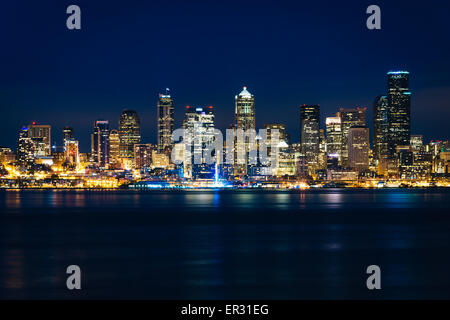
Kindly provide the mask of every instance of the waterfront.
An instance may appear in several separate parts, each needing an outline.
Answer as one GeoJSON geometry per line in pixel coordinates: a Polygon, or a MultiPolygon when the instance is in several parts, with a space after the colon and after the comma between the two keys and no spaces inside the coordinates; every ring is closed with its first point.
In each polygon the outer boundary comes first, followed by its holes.
{"type": "Polygon", "coordinates": [[[391,299],[450,298],[450,256],[450,191],[445,189],[395,189],[373,190],[342,189],[300,191],[223,190],[195,191],[146,191],[115,190],[105,191],[65,190],[44,190],[0,191],[0,297],[16,299],[69,298],[204,299],[360,299],[383,298],[391,299]],[[76,292],[65,289],[66,266],[78,264],[82,270],[82,290],[76,292]],[[366,289],[366,266],[378,264],[382,272],[382,290],[374,292],[366,289]]]}

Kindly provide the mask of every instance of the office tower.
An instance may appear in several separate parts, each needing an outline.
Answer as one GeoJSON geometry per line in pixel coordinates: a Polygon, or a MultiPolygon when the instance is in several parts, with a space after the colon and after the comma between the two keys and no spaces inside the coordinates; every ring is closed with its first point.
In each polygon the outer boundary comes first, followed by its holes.
{"type": "Polygon", "coordinates": [[[411,147],[414,152],[418,152],[422,149],[423,145],[423,136],[421,135],[411,135],[410,142],[411,147]]]}
{"type": "Polygon", "coordinates": [[[327,143],[324,129],[320,129],[319,132],[319,165],[318,169],[321,170],[326,170],[327,166],[327,143]]]}
{"type": "Polygon", "coordinates": [[[369,128],[364,126],[354,126],[349,129],[348,138],[348,155],[349,167],[359,172],[362,172],[369,169],[369,151],[370,147],[369,136],[369,128]]]}
{"type": "Polygon", "coordinates": [[[68,163],[78,165],[79,161],[79,142],[73,139],[67,139],[65,140],[64,149],[64,153],[65,159],[68,163]]]}
{"type": "Polygon", "coordinates": [[[302,153],[305,156],[309,175],[314,174],[319,167],[320,135],[320,105],[302,105],[300,108],[300,137],[302,153]]]}
{"type": "Polygon", "coordinates": [[[20,169],[30,169],[34,162],[35,154],[35,150],[34,143],[30,135],[30,131],[28,127],[23,127],[19,132],[18,146],[17,148],[16,157],[17,163],[20,169]]]}
{"type": "Polygon", "coordinates": [[[284,124],[266,124],[265,123],[264,128],[266,131],[266,141],[265,141],[267,148],[267,155],[270,159],[271,156],[272,148],[276,148],[280,142],[284,142],[286,144],[288,143],[287,138],[286,128],[284,124]],[[278,139],[276,139],[276,135],[275,132],[278,132],[278,139]],[[275,145],[272,145],[272,138],[274,141],[275,145]]]}
{"type": "Polygon", "coordinates": [[[389,133],[388,110],[388,100],[387,96],[379,96],[374,100],[373,111],[373,123],[374,129],[373,138],[374,158],[378,163],[388,156],[388,141],[389,133]]]}
{"type": "MultiPolygon", "coordinates": [[[[246,89],[248,88],[244,86],[242,91],[237,95],[235,97],[235,124],[234,128],[237,130],[242,130],[245,132],[248,130],[255,130],[255,99],[253,95],[246,89]]],[[[247,172],[247,165],[249,161],[248,157],[251,142],[248,136],[246,136],[243,141],[236,141],[235,148],[235,174],[239,176],[240,175],[245,175],[247,172]],[[244,156],[244,164],[238,162],[238,157],[243,154],[244,156]]]]}
{"type": "Polygon", "coordinates": [[[120,145],[119,138],[119,131],[114,129],[110,131],[109,138],[109,164],[110,164],[112,168],[114,168],[118,169],[120,166],[120,156],[119,149],[120,145]]]}
{"type": "Polygon", "coordinates": [[[342,137],[343,139],[342,130],[341,117],[326,117],[326,146],[328,155],[333,155],[335,158],[340,159],[342,152],[342,137]]]}
{"type": "Polygon", "coordinates": [[[109,122],[106,120],[97,120],[94,124],[94,130],[91,136],[91,152],[92,162],[100,167],[105,168],[109,162],[109,149],[110,151],[109,142],[109,122]]]}
{"type": "Polygon", "coordinates": [[[346,167],[349,165],[348,158],[348,135],[350,127],[359,126],[366,126],[366,108],[356,107],[358,108],[341,108],[337,115],[341,118],[342,134],[342,151],[341,162],[344,167],[346,167]]]}
{"type": "Polygon", "coordinates": [[[0,164],[5,164],[13,162],[16,160],[16,155],[10,148],[6,147],[0,147],[0,164]]]}
{"type": "Polygon", "coordinates": [[[68,140],[73,140],[74,138],[74,132],[73,128],[69,127],[70,126],[65,126],[62,131],[63,143],[64,146],[67,139],[68,140]]]}
{"type": "Polygon", "coordinates": [[[172,98],[167,89],[166,90],[166,94],[159,94],[158,105],[157,103],[158,129],[158,140],[157,147],[159,153],[164,153],[169,154],[174,142],[173,141],[172,134],[174,130],[174,103],[172,98]]]}
{"type": "Polygon", "coordinates": [[[120,158],[126,169],[131,169],[134,165],[134,144],[140,144],[141,140],[140,127],[140,120],[135,110],[124,110],[121,115],[119,121],[119,154],[120,158]]]}
{"type": "Polygon", "coordinates": [[[251,129],[255,129],[255,101],[254,96],[246,89],[248,88],[244,86],[242,91],[235,97],[235,125],[236,129],[241,129],[246,130],[251,129]]]}
{"type": "Polygon", "coordinates": [[[35,156],[39,156],[44,157],[51,155],[51,125],[39,125],[34,121],[32,124],[28,126],[28,131],[29,137],[32,139],[35,146],[34,148],[35,156]]]}
{"type": "Polygon", "coordinates": [[[134,147],[134,151],[135,169],[138,170],[143,170],[151,167],[152,163],[152,154],[154,150],[155,152],[155,146],[151,144],[135,144],[134,147]]]}
{"type": "MultiPolygon", "coordinates": [[[[206,147],[214,141],[214,114],[212,105],[206,108],[187,106],[183,126],[185,130],[185,134],[183,143],[185,144],[184,177],[189,178],[200,178],[198,173],[203,172],[204,170],[204,164],[206,164],[205,151],[206,147]]],[[[211,170],[211,165],[209,165],[209,166],[211,170]]]]}
{"type": "Polygon", "coordinates": [[[398,146],[410,145],[410,99],[411,93],[409,90],[409,72],[405,71],[397,71],[393,72],[388,72],[388,130],[389,128],[388,148],[389,156],[393,157],[395,154],[397,145],[398,146]]]}

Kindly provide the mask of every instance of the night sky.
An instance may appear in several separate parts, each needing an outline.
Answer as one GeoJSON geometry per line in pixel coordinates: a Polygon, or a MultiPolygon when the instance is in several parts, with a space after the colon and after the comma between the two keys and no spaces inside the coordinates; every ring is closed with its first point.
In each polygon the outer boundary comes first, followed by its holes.
{"type": "Polygon", "coordinates": [[[61,129],[66,125],[72,126],[83,150],[88,152],[93,122],[99,118],[109,119],[112,128],[116,128],[120,113],[124,108],[135,109],[141,117],[143,142],[156,143],[156,105],[158,93],[169,87],[175,100],[176,127],[180,127],[186,105],[204,106],[214,105],[216,113],[216,125],[222,130],[234,121],[234,98],[245,84],[255,97],[257,127],[273,122],[285,123],[294,143],[299,140],[299,104],[321,104],[322,127],[326,116],[333,116],[338,107],[368,106],[368,124],[372,132],[372,104],[375,97],[387,91],[386,71],[403,69],[410,71],[410,85],[412,93],[412,134],[423,134],[426,140],[450,138],[448,126],[450,117],[450,5],[448,1],[290,1],[159,1],[86,1],[76,0],[66,1],[3,1],[0,11],[0,105],[2,112],[2,124],[0,128],[0,145],[15,148],[19,128],[34,121],[52,125],[53,142],[61,146],[61,129]],[[82,30],[74,31],[66,29],[66,7],[72,4],[80,5],[82,13],[82,30]],[[366,28],[366,7],[372,4],[380,5],[382,15],[382,30],[371,31],[366,28]]]}

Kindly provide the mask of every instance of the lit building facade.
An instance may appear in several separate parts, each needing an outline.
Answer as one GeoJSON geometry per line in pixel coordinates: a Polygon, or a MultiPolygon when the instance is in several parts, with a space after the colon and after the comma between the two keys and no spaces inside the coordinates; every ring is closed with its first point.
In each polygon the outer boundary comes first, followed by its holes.
{"type": "Polygon", "coordinates": [[[158,153],[163,153],[169,154],[174,142],[173,139],[172,134],[174,130],[174,104],[173,100],[167,89],[166,94],[159,94],[159,97],[157,105],[158,127],[158,140],[157,147],[158,153]]]}
{"type": "Polygon", "coordinates": [[[135,164],[134,166],[136,170],[144,170],[150,168],[152,165],[152,154],[154,150],[155,152],[155,146],[152,144],[135,144],[134,147],[134,156],[135,164]]]}
{"type": "Polygon", "coordinates": [[[140,144],[141,141],[140,120],[135,110],[124,110],[121,115],[119,119],[119,154],[121,161],[126,169],[131,169],[134,165],[134,144],[140,144]]]}
{"type": "Polygon", "coordinates": [[[370,147],[369,134],[369,128],[364,126],[354,126],[349,129],[348,140],[348,155],[349,167],[353,169],[358,172],[363,172],[368,170],[369,166],[369,151],[370,147]]]}
{"type": "Polygon", "coordinates": [[[121,168],[120,157],[119,147],[120,148],[119,134],[118,130],[114,129],[110,131],[109,138],[109,160],[110,168],[117,169],[121,168]]]}
{"type": "Polygon", "coordinates": [[[29,169],[33,166],[34,162],[35,156],[34,142],[30,136],[30,132],[28,127],[23,127],[19,132],[19,136],[17,149],[16,156],[17,163],[19,168],[24,170],[29,169]]]}
{"type": "Polygon", "coordinates": [[[35,122],[28,126],[29,133],[29,137],[33,140],[35,147],[35,156],[42,156],[44,157],[51,156],[51,125],[39,125],[35,122]]]}
{"type": "MultiPolygon", "coordinates": [[[[255,97],[246,89],[248,88],[244,86],[242,91],[237,95],[235,97],[235,124],[234,129],[238,130],[242,130],[245,132],[249,130],[256,130],[255,119],[255,97]]],[[[243,141],[237,141],[235,147],[235,159],[236,163],[234,167],[235,174],[239,176],[247,173],[248,156],[250,145],[249,137],[245,137],[243,141]],[[245,164],[237,163],[237,158],[239,154],[245,154],[245,164]]]]}
{"type": "Polygon", "coordinates": [[[300,108],[300,137],[302,154],[305,156],[308,168],[308,172],[311,176],[319,167],[319,155],[320,147],[319,149],[320,139],[320,105],[301,105],[300,108]]]}
{"type": "Polygon", "coordinates": [[[97,120],[94,124],[94,130],[91,136],[91,161],[98,166],[105,169],[109,162],[109,149],[110,151],[109,142],[109,121],[105,120],[97,120]]]}
{"type": "Polygon", "coordinates": [[[332,155],[340,160],[342,153],[342,139],[343,139],[341,119],[340,117],[326,117],[326,145],[327,155],[332,155]]]}
{"type": "MultiPolygon", "coordinates": [[[[184,165],[183,173],[185,178],[199,178],[197,173],[202,172],[202,177],[204,175],[206,160],[204,156],[204,151],[207,145],[211,144],[214,140],[214,116],[213,107],[211,106],[205,108],[199,107],[187,106],[183,126],[185,130],[184,140],[183,142],[185,146],[183,166],[184,165]]],[[[212,175],[214,165],[210,164],[209,163],[210,169],[209,173],[212,175]]]]}
{"type": "Polygon", "coordinates": [[[348,136],[350,128],[356,126],[366,126],[366,109],[368,108],[362,107],[358,107],[356,108],[341,108],[337,115],[341,118],[342,134],[342,149],[341,162],[344,167],[349,166],[348,155],[348,136]]]}
{"type": "Polygon", "coordinates": [[[388,152],[391,157],[395,156],[397,146],[404,146],[410,144],[410,115],[411,93],[409,90],[409,72],[405,71],[397,71],[393,72],[388,72],[388,127],[389,131],[388,140],[388,152]]]}
{"type": "Polygon", "coordinates": [[[389,154],[388,149],[389,128],[388,115],[388,100],[387,96],[382,95],[377,97],[374,102],[373,109],[373,128],[374,126],[373,138],[374,158],[378,163],[389,154]]]}

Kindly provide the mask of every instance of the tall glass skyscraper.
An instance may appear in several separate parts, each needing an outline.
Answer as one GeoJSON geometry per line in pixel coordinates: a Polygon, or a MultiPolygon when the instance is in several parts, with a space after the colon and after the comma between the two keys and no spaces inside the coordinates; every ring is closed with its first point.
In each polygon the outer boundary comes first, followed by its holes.
{"type": "Polygon", "coordinates": [[[91,136],[91,161],[95,164],[102,168],[105,168],[109,162],[109,122],[106,120],[97,120],[94,124],[94,130],[91,136]]]}
{"type": "Polygon", "coordinates": [[[140,121],[136,111],[132,110],[124,110],[121,115],[119,119],[119,155],[124,166],[128,169],[134,167],[134,144],[141,144],[140,121]]]}
{"type": "MultiPolygon", "coordinates": [[[[253,95],[246,89],[248,88],[244,86],[242,91],[237,95],[235,97],[235,125],[234,129],[239,130],[243,130],[244,132],[248,130],[255,130],[255,99],[253,95]]],[[[237,141],[235,145],[235,175],[243,175],[247,173],[247,167],[250,145],[249,147],[250,142],[247,136],[243,142],[237,141]],[[237,159],[240,154],[245,154],[245,164],[241,164],[237,163],[237,159]]]]}
{"type": "Polygon", "coordinates": [[[405,146],[410,144],[410,115],[411,93],[409,90],[409,72],[405,71],[394,71],[392,72],[388,72],[388,126],[389,130],[388,147],[388,152],[391,157],[395,155],[397,145],[398,146],[405,146]]]}
{"type": "Polygon", "coordinates": [[[305,157],[308,168],[309,174],[314,174],[319,167],[319,154],[320,150],[319,146],[320,142],[320,105],[301,105],[300,108],[300,134],[301,148],[302,152],[305,157]]]}
{"type": "Polygon", "coordinates": [[[184,141],[184,159],[183,163],[184,167],[184,177],[196,179],[199,178],[212,178],[213,170],[214,165],[207,164],[204,156],[204,152],[207,146],[211,144],[214,140],[214,116],[213,107],[211,106],[205,108],[199,107],[187,106],[183,126],[185,130],[184,141]]]}
{"type": "Polygon", "coordinates": [[[40,125],[34,122],[28,126],[29,132],[29,136],[33,141],[35,146],[34,148],[35,156],[51,156],[51,125],[40,125]]]}
{"type": "Polygon", "coordinates": [[[327,154],[337,158],[340,160],[342,153],[342,132],[341,117],[326,117],[326,144],[327,154]]]}
{"type": "Polygon", "coordinates": [[[346,167],[349,165],[348,158],[348,136],[350,128],[356,126],[366,126],[366,109],[368,108],[362,107],[355,108],[341,108],[337,115],[341,118],[342,132],[342,155],[341,159],[342,165],[346,167]]]}
{"type": "Polygon", "coordinates": [[[172,98],[167,89],[165,94],[159,94],[158,105],[157,103],[158,129],[158,137],[157,150],[159,154],[164,152],[169,153],[173,145],[173,141],[172,134],[174,130],[174,103],[172,98]]]}
{"type": "Polygon", "coordinates": [[[374,159],[379,161],[383,158],[388,156],[388,141],[389,131],[388,124],[389,126],[388,117],[388,100],[387,96],[382,95],[377,97],[374,102],[373,109],[373,122],[374,130],[373,137],[374,159]]]}

